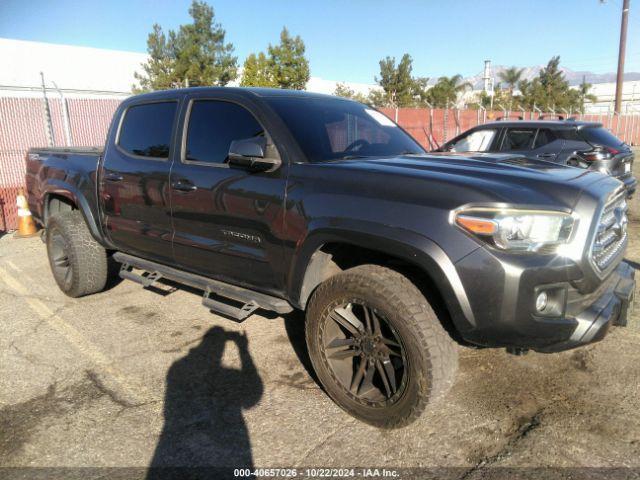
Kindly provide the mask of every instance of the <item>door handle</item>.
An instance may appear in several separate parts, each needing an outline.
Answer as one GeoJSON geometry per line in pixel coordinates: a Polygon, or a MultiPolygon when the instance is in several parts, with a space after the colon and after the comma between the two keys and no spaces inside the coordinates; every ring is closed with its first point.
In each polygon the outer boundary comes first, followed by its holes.
{"type": "Polygon", "coordinates": [[[554,158],[556,155],[557,154],[549,153],[544,153],[536,155],[538,156],[536,157],[540,158],[554,158]]]}
{"type": "Polygon", "coordinates": [[[123,180],[123,176],[119,174],[115,173],[107,173],[104,178],[105,178],[106,181],[114,182],[118,182],[123,180]]]}
{"type": "Polygon", "coordinates": [[[179,191],[185,192],[189,192],[197,190],[197,186],[189,182],[181,181],[176,181],[171,184],[172,188],[179,191]]]}

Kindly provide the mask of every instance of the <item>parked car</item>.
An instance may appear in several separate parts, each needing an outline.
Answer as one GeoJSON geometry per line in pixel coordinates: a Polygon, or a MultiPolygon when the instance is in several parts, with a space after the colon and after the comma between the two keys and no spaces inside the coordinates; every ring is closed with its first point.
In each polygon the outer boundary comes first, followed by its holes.
{"type": "Polygon", "coordinates": [[[569,120],[552,121],[546,120],[529,121],[517,120],[515,121],[495,121],[471,128],[443,145],[436,151],[455,152],[482,152],[520,154],[532,159],[546,161],[593,170],[612,176],[623,182],[630,197],[636,191],[637,181],[632,172],[634,154],[631,148],[598,123],[569,120]]]}
{"type": "Polygon", "coordinates": [[[404,426],[418,417],[428,403],[445,395],[456,375],[458,345],[507,348],[510,353],[561,351],[602,340],[611,325],[625,325],[634,287],[634,271],[623,259],[627,242],[626,194],[618,181],[598,173],[506,155],[429,155],[414,139],[381,113],[351,100],[296,91],[228,88],[190,88],[129,97],[117,108],[103,149],[33,148],[27,155],[28,202],[38,222],[46,229],[45,238],[52,273],[61,291],[74,298],[105,289],[109,258],[121,264],[120,276],[149,286],[165,278],[203,290],[203,304],[209,309],[239,321],[259,308],[285,314],[295,309],[306,311],[306,341],[313,366],[328,395],[351,415],[381,428],[404,426]]]}

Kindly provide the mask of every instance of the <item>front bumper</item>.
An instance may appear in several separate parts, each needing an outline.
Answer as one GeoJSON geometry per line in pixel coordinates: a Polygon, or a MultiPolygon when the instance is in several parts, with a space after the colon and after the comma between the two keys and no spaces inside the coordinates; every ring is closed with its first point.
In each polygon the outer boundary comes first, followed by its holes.
{"type": "Polygon", "coordinates": [[[467,297],[475,314],[473,325],[460,333],[467,342],[480,346],[530,349],[541,352],[555,352],[573,348],[600,340],[604,337],[611,325],[626,325],[635,286],[634,269],[623,261],[596,286],[586,293],[580,283],[584,277],[582,269],[572,260],[556,256],[524,256],[516,260],[481,248],[459,261],[456,266],[467,297]],[[536,298],[541,288],[553,288],[562,293],[562,307],[553,315],[539,315],[535,308],[536,298]]]}
{"type": "MultiPolygon", "coordinates": [[[[632,310],[635,290],[634,269],[625,262],[621,262],[617,268],[597,291],[596,299],[583,310],[576,312],[573,317],[577,323],[576,327],[571,336],[565,341],[542,348],[537,349],[542,352],[555,352],[569,349],[595,342],[604,338],[612,325],[627,326],[628,318],[632,310]]],[[[580,310],[585,302],[578,301],[574,307],[580,310]]],[[[572,315],[570,305],[568,314],[572,315]]]]}

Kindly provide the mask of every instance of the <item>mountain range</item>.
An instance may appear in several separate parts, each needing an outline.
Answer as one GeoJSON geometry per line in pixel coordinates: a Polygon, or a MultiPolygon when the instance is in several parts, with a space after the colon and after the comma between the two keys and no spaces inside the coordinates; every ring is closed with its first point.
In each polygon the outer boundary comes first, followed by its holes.
{"type": "MultiPolygon", "coordinates": [[[[560,69],[564,74],[566,79],[570,85],[579,85],[584,79],[589,83],[593,84],[600,83],[608,83],[616,81],[616,73],[606,73],[600,74],[587,71],[575,71],[561,66],[560,69]]],[[[537,76],[539,72],[546,65],[538,65],[530,67],[524,67],[522,79],[531,80],[537,76]]],[[[474,89],[481,89],[483,86],[483,73],[481,72],[473,76],[465,78],[464,80],[471,83],[474,89]]],[[[501,66],[492,66],[492,74],[495,80],[495,86],[499,81],[499,73],[507,69],[509,67],[501,66]]],[[[627,72],[624,76],[624,81],[640,80],[640,72],[627,72]]]]}

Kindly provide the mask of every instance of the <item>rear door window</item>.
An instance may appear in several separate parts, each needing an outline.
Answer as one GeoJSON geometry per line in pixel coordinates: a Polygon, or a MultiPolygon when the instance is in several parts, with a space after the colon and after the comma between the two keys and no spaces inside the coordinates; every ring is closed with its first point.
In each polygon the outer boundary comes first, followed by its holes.
{"type": "Polygon", "coordinates": [[[602,127],[587,127],[579,130],[580,134],[586,141],[592,145],[595,145],[609,147],[618,147],[624,143],[608,130],[602,127]]]}
{"type": "Polygon", "coordinates": [[[508,128],[502,141],[500,151],[514,151],[531,150],[536,131],[535,129],[529,128],[508,128]]]}
{"type": "Polygon", "coordinates": [[[554,141],[555,137],[551,131],[547,129],[540,129],[538,132],[534,142],[533,149],[537,149],[546,145],[554,141]]]}
{"type": "Polygon", "coordinates": [[[175,114],[177,109],[177,101],[133,105],[128,108],[125,112],[120,128],[118,146],[129,154],[141,157],[167,159],[169,155],[175,114]]]}

